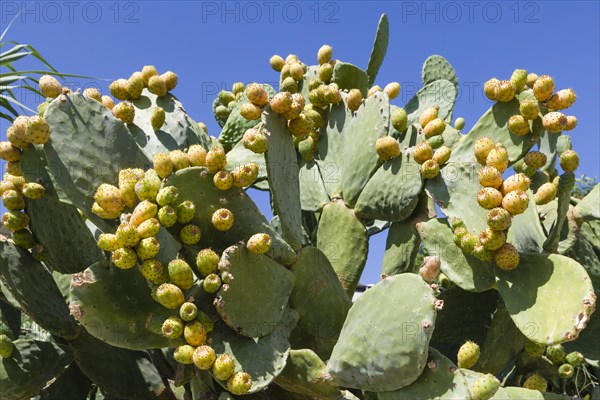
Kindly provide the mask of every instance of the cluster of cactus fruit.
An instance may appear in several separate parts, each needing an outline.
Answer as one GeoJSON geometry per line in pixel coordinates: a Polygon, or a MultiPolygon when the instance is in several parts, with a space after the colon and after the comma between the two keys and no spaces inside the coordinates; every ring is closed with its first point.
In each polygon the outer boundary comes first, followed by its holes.
{"type": "Polygon", "coordinates": [[[13,237],[0,239],[0,398],[211,399],[373,400],[453,398],[483,400],[598,395],[598,318],[594,311],[600,280],[600,185],[582,199],[570,198],[579,158],[565,132],[576,127],[577,118],[560,113],[576,101],[572,89],[555,91],[552,78],[516,69],[509,80],[492,79],[484,84],[484,94],[495,103],[465,135],[465,119],[451,117],[459,83],[453,68],[442,56],[430,56],[423,66],[423,88],[402,108],[389,103],[401,93],[395,81],[382,88],[374,83],[388,46],[388,18],[382,15],[367,70],[333,58],[333,49],[326,44],[317,51],[317,65],[305,65],[297,55],[273,56],[269,65],[280,74],[279,91],[266,84],[237,82],[219,93],[213,104],[214,117],[222,129],[218,138],[208,136],[206,125],[191,119],[173,94],[178,78],[171,70],[161,75],[151,65],[109,85],[110,97],[94,89],[71,92],[49,75],[39,78],[40,90],[48,98],[38,108],[39,116],[17,117],[0,146],[0,157],[7,161],[0,191],[6,210],[1,222],[13,237]],[[388,231],[381,281],[352,301],[367,259],[369,236],[388,231]],[[269,191],[274,218],[268,222],[246,192],[250,188],[269,191]],[[35,338],[29,326],[49,334],[35,338]]]}

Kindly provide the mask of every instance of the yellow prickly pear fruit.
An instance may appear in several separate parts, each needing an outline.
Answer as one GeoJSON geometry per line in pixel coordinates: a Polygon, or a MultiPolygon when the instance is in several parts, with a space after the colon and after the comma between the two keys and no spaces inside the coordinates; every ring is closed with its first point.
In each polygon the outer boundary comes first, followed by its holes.
{"type": "Polygon", "coordinates": [[[102,102],[102,98],[101,94],[97,88],[88,88],[83,91],[83,95],[89,98],[91,98],[99,102],[102,102]]]}
{"type": "Polygon", "coordinates": [[[528,121],[521,115],[514,115],[509,118],[508,125],[509,130],[514,134],[518,136],[523,136],[529,133],[530,129],[528,121]]]}
{"type": "Polygon", "coordinates": [[[525,119],[530,120],[536,119],[539,115],[540,110],[537,101],[530,99],[526,99],[520,102],[520,113],[525,119]]]}
{"type": "Polygon", "coordinates": [[[127,101],[119,103],[112,108],[112,114],[126,124],[132,124],[134,120],[135,116],[135,109],[133,105],[127,101]]]}
{"type": "Polygon", "coordinates": [[[436,106],[428,108],[423,111],[419,117],[419,123],[423,129],[430,121],[432,121],[437,118],[438,118],[438,114],[440,107],[436,105],[436,106]]]}
{"type": "Polygon", "coordinates": [[[124,79],[119,79],[109,84],[109,90],[112,95],[117,99],[122,101],[130,99],[130,89],[128,80],[124,79]]]}
{"type": "Polygon", "coordinates": [[[480,348],[478,344],[471,341],[467,341],[460,347],[457,356],[457,366],[460,368],[470,368],[474,366],[477,362],[479,358],[480,354],[480,348]]]}
{"type": "Polygon", "coordinates": [[[538,78],[538,75],[534,73],[529,73],[527,76],[526,82],[528,87],[532,90],[535,83],[538,78]]]}
{"type": "Polygon", "coordinates": [[[285,65],[285,61],[284,60],[281,56],[277,55],[273,55],[270,59],[270,64],[273,69],[278,72],[280,72],[284,66],[285,65]]]}
{"type": "Polygon", "coordinates": [[[510,192],[517,190],[526,191],[528,190],[531,182],[529,178],[524,173],[519,173],[510,176],[504,180],[501,189],[502,194],[505,195],[510,192]]]}
{"type": "Polygon", "coordinates": [[[187,154],[188,161],[191,166],[206,166],[206,162],[207,150],[201,145],[197,144],[189,147],[187,154]]]}
{"type": "Polygon", "coordinates": [[[144,88],[144,82],[143,77],[141,72],[137,71],[132,74],[128,80],[129,86],[129,99],[138,99],[141,95],[144,88]]]}
{"type": "Polygon", "coordinates": [[[151,65],[148,65],[144,66],[141,72],[145,87],[146,86],[148,86],[149,81],[152,76],[158,76],[158,73],[155,67],[151,65]]]}
{"type": "Polygon", "coordinates": [[[159,97],[165,96],[167,93],[167,88],[166,84],[164,80],[161,76],[153,76],[149,78],[148,83],[148,90],[159,97]]]}
{"type": "Polygon", "coordinates": [[[486,158],[486,165],[494,167],[502,174],[508,167],[509,161],[508,153],[506,149],[502,144],[498,143],[491,149],[486,158]]]}
{"type": "Polygon", "coordinates": [[[533,93],[536,99],[541,102],[548,100],[551,96],[554,90],[554,83],[553,78],[547,75],[542,75],[536,79],[533,88],[533,93]]]}
{"type": "Polygon", "coordinates": [[[391,100],[395,98],[399,95],[400,91],[401,88],[399,83],[397,82],[392,82],[390,83],[389,83],[384,87],[383,92],[387,94],[390,100],[391,100]]]}
{"type": "Polygon", "coordinates": [[[171,71],[168,71],[159,76],[163,79],[165,83],[167,91],[172,91],[176,86],[178,82],[178,78],[177,74],[171,71]]]}
{"type": "Polygon", "coordinates": [[[413,152],[413,158],[418,164],[422,164],[433,157],[433,150],[430,145],[426,142],[422,142],[415,146],[413,152]]]}
{"type": "Polygon", "coordinates": [[[502,102],[509,102],[515,98],[516,92],[516,87],[511,81],[503,80],[499,82],[496,92],[496,97],[497,101],[502,102]]]}
{"type": "Polygon", "coordinates": [[[573,105],[576,100],[576,96],[575,92],[571,89],[563,89],[552,95],[547,101],[547,106],[551,109],[558,110],[562,110],[567,108],[573,105]]]}
{"type": "Polygon", "coordinates": [[[110,110],[112,110],[113,109],[115,105],[114,101],[111,97],[107,95],[103,95],[101,98],[101,102],[104,106],[110,110]]]}
{"type": "Polygon", "coordinates": [[[556,185],[551,182],[546,182],[539,187],[535,194],[534,198],[537,205],[543,205],[548,203],[552,201],[556,197],[558,189],[556,185]]]}
{"type": "Polygon", "coordinates": [[[395,158],[399,156],[401,152],[400,145],[396,139],[390,136],[385,136],[377,139],[375,145],[376,150],[380,158],[384,160],[389,160],[395,158]]]}
{"type": "Polygon", "coordinates": [[[174,168],[173,163],[169,155],[165,153],[156,153],[153,157],[153,167],[156,172],[159,176],[159,177],[163,179],[167,177],[172,173],[174,168]]]}
{"type": "Polygon", "coordinates": [[[62,88],[59,81],[55,78],[49,75],[44,75],[39,78],[38,84],[39,83],[40,90],[45,97],[54,98],[61,94],[62,88]]]}
{"type": "Polygon", "coordinates": [[[263,86],[257,83],[252,83],[247,85],[245,89],[246,96],[247,96],[249,101],[256,106],[260,107],[264,107],[269,101],[267,93],[263,86]]]}
{"type": "Polygon", "coordinates": [[[383,91],[381,87],[378,85],[373,85],[368,91],[367,97],[369,97],[375,94],[376,93],[381,92],[383,91]]]}
{"type": "Polygon", "coordinates": [[[331,61],[332,55],[332,47],[329,45],[324,45],[319,48],[317,55],[317,59],[320,65],[325,63],[329,63],[331,61]]]}
{"type": "Polygon", "coordinates": [[[553,133],[560,133],[567,126],[568,120],[564,114],[560,112],[550,112],[543,116],[542,121],[543,126],[548,132],[553,133]]]}
{"type": "Polygon", "coordinates": [[[491,79],[485,82],[483,90],[487,98],[493,101],[496,101],[498,96],[498,88],[500,84],[500,81],[496,78],[491,78],[491,79]]]}

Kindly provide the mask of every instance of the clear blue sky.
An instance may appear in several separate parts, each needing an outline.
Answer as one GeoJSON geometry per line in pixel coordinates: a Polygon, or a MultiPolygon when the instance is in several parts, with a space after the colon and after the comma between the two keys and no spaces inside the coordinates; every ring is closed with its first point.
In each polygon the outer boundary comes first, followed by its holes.
{"type": "MultiPolygon", "coordinates": [[[[193,118],[206,123],[210,134],[218,137],[219,129],[212,116],[211,105],[217,91],[237,81],[276,82],[279,76],[268,67],[271,54],[296,54],[307,64],[316,63],[316,50],[324,43],[333,45],[335,58],[366,68],[379,15],[384,12],[389,16],[391,35],[387,56],[376,82],[382,86],[391,81],[399,81],[404,89],[394,103],[402,106],[421,85],[421,64],[430,54],[441,54],[451,62],[459,76],[462,92],[455,108],[455,115],[465,117],[468,130],[491,104],[482,96],[481,83],[493,76],[507,80],[515,67],[554,76],[558,89],[571,87],[577,92],[578,100],[568,112],[579,117],[579,126],[571,132],[574,146],[583,160],[578,173],[600,176],[599,82],[600,8],[598,1],[454,2],[391,1],[387,2],[332,1],[182,2],[141,1],[119,2],[25,2],[8,0],[0,3],[0,25],[4,28],[18,8],[25,10],[10,30],[8,39],[33,45],[60,71],[112,79],[126,77],[146,64],[154,64],[161,72],[170,69],[179,74],[179,84],[175,92],[193,118]]],[[[369,283],[377,281],[385,243],[385,234],[372,237],[369,261],[362,282],[369,283]]],[[[262,210],[268,210],[268,194],[254,196],[262,210]]],[[[105,92],[109,82],[98,80],[90,84],[99,86],[105,92]]],[[[71,83],[76,87],[86,87],[91,83],[78,80],[71,83]]],[[[31,96],[22,100],[31,105],[36,102],[31,96]]],[[[3,137],[7,124],[3,120],[0,124],[3,137]]]]}

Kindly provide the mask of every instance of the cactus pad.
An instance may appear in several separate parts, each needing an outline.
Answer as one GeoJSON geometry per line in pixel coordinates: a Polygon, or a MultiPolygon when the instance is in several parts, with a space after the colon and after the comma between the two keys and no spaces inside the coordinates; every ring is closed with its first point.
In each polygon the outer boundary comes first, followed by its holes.
{"type": "Polygon", "coordinates": [[[386,54],[389,41],[389,24],[387,14],[382,14],[379,21],[375,39],[366,72],[369,80],[368,82],[369,86],[373,85],[379,70],[384,60],[386,54]]]}

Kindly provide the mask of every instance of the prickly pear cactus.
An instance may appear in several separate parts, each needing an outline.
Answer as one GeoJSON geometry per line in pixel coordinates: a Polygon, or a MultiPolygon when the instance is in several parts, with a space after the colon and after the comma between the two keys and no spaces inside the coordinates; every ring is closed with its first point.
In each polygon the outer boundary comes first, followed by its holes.
{"type": "Polygon", "coordinates": [[[382,15],[366,70],[335,58],[332,46],[321,46],[313,66],[293,54],[269,59],[280,86],[240,81],[217,95],[212,108],[221,132],[210,138],[203,123],[193,121],[175,95],[178,75],[149,65],[109,85],[110,96],[93,90],[71,92],[50,75],[40,78],[40,91],[46,95],[40,115],[16,117],[0,147],[0,157],[7,163],[0,189],[4,209],[0,253],[0,391],[1,399],[49,398],[114,399],[355,399],[483,399],[584,397],[598,395],[598,314],[594,313],[600,281],[600,185],[581,200],[571,196],[580,160],[567,133],[578,125],[575,116],[565,114],[577,97],[572,89],[555,90],[554,78],[516,69],[508,79],[489,79],[482,91],[494,103],[466,133],[464,119],[452,117],[458,93],[458,74],[443,56],[433,55],[422,64],[423,87],[405,104],[398,104],[400,84],[376,82],[390,41],[389,21],[382,15]],[[387,237],[380,281],[360,295],[356,293],[369,253],[369,237],[379,232],[387,237]],[[269,222],[253,201],[249,187],[269,192],[273,217],[269,222]]]}

